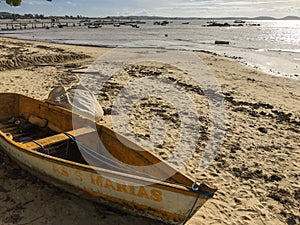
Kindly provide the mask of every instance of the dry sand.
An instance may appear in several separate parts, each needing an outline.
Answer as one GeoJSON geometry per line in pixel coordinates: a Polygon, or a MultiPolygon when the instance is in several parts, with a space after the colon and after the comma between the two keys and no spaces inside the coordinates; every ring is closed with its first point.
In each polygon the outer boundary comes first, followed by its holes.
{"type": "MultiPolygon", "coordinates": [[[[123,86],[137,77],[146,76],[156,76],[170,79],[183,88],[193,99],[199,114],[199,126],[202,127],[199,143],[191,161],[183,168],[183,172],[197,179],[213,183],[218,189],[216,195],[203,206],[187,224],[191,225],[206,224],[262,224],[287,224],[291,225],[300,223],[300,180],[299,176],[300,166],[300,82],[295,80],[273,76],[242,65],[231,59],[199,51],[199,59],[207,65],[218,80],[221,87],[226,106],[226,131],[221,148],[215,159],[205,171],[198,169],[209,131],[209,122],[207,104],[203,95],[185,75],[182,71],[175,67],[158,62],[146,62],[141,64],[129,65],[112,77],[101,92],[99,100],[106,113],[110,112],[113,100],[123,86]]],[[[90,224],[161,224],[154,221],[117,212],[62,191],[37,179],[26,172],[15,167],[13,163],[1,163],[0,172],[0,224],[90,224]]],[[[0,92],[18,92],[39,99],[46,99],[49,92],[54,86],[61,85],[70,87],[78,83],[81,75],[71,71],[84,68],[110,49],[103,48],[65,45],[0,38],[1,55],[0,60],[0,92]]],[[[149,137],[149,119],[153,116],[158,116],[165,121],[168,131],[163,144],[153,150],[163,158],[168,158],[178,137],[178,128],[180,121],[174,107],[162,99],[150,98],[141,100],[130,116],[132,130],[139,137],[149,137]]],[[[111,117],[107,115],[103,118],[107,124],[111,124],[111,117]]]]}

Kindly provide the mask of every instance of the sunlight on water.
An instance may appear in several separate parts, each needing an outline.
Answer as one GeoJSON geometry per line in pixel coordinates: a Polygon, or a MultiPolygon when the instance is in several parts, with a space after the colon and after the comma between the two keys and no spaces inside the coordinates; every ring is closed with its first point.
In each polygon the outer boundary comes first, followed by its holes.
{"type": "Polygon", "coordinates": [[[284,28],[300,28],[300,21],[298,20],[266,20],[268,21],[263,21],[262,24],[267,27],[271,27],[284,28]]]}
{"type": "Polygon", "coordinates": [[[277,42],[279,44],[285,45],[289,44],[294,45],[299,45],[300,43],[300,38],[299,40],[300,34],[300,29],[292,28],[279,28],[275,29],[272,29],[271,33],[270,34],[270,38],[269,40],[277,42]]]}

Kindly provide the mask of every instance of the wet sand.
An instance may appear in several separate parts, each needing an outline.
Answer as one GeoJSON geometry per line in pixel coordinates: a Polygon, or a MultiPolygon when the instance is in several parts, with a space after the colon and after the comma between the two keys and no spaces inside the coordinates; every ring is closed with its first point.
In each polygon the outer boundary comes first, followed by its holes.
{"type": "MultiPolygon", "coordinates": [[[[208,201],[187,224],[191,225],[206,224],[300,224],[300,183],[299,178],[300,152],[300,81],[270,75],[243,65],[231,59],[204,52],[198,52],[199,59],[206,65],[218,80],[226,108],[225,134],[221,148],[215,159],[204,172],[198,168],[209,133],[209,110],[203,93],[195,88],[184,72],[172,65],[167,65],[161,62],[147,62],[128,66],[114,75],[106,85],[99,96],[99,100],[106,114],[103,120],[110,126],[113,118],[109,115],[115,96],[125,84],[138,77],[145,76],[154,76],[170,79],[185,90],[194,102],[199,115],[199,126],[203,128],[200,139],[192,158],[181,171],[196,179],[213,183],[218,189],[214,198],[208,201]]],[[[0,178],[0,224],[147,224],[161,224],[154,221],[117,212],[60,190],[35,178],[28,173],[15,167],[13,162],[5,163],[1,159],[0,178]]],[[[0,92],[16,92],[42,100],[46,98],[53,87],[63,85],[67,88],[77,84],[83,74],[73,72],[83,70],[97,58],[111,49],[105,48],[65,45],[0,38],[1,55],[0,60],[0,92]]],[[[180,121],[174,107],[163,99],[149,98],[142,100],[132,112],[130,118],[132,131],[139,137],[149,137],[149,121],[154,115],[164,119],[168,131],[163,145],[154,148],[155,153],[167,159],[175,145],[180,121]]]]}

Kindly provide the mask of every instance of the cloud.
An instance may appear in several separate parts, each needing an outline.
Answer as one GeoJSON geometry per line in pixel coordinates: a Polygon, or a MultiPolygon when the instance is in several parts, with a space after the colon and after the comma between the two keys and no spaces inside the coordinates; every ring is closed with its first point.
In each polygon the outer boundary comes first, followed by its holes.
{"type": "MultiPolygon", "coordinates": [[[[153,15],[158,16],[209,17],[236,16],[252,16],[267,15],[277,17],[289,15],[300,15],[300,0],[244,0],[240,1],[236,0],[126,0],[128,1],[120,0],[54,0],[51,2],[44,0],[23,0],[21,7],[13,8],[14,12],[19,13],[42,13],[48,15],[76,15],[97,16],[120,15],[153,15]]],[[[13,10],[9,6],[5,6],[0,8],[3,9],[13,10]]]]}
{"type": "Polygon", "coordinates": [[[168,6],[164,6],[156,9],[156,13],[167,15],[171,13],[181,16],[256,16],[261,15],[282,16],[288,15],[292,12],[297,12],[294,7],[300,6],[300,0],[279,0],[275,1],[267,0],[246,0],[242,1],[232,0],[183,0],[179,1],[171,1],[168,6]]]}
{"type": "Polygon", "coordinates": [[[21,6],[25,4],[25,5],[27,4],[32,6],[37,5],[48,5],[51,3],[47,1],[33,0],[24,0],[23,2],[22,0],[21,6]]]}

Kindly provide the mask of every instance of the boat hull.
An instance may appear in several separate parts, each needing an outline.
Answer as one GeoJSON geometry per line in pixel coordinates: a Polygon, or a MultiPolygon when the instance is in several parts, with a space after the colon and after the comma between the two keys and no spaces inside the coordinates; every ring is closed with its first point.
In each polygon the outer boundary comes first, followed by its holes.
{"type": "Polygon", "coordinates": [[[0,148],[22,167],[34,175],[47,182],[65,190],[80,196],[132,214],[143,216],[172,224],[180,224],[194,214],[204,203],[208,198],[181,188],[171,186],[164,184],[155,183],[151,185],[146,185],[152,180],[139,178],[134,176],[125,176],[121,173],[104,170],[97,168],[94,169],[74,163],[71,164],[64,160],[41,154],[36,152],[32,152],[11,144],[2,136],[0,140],[0,148]]]}

